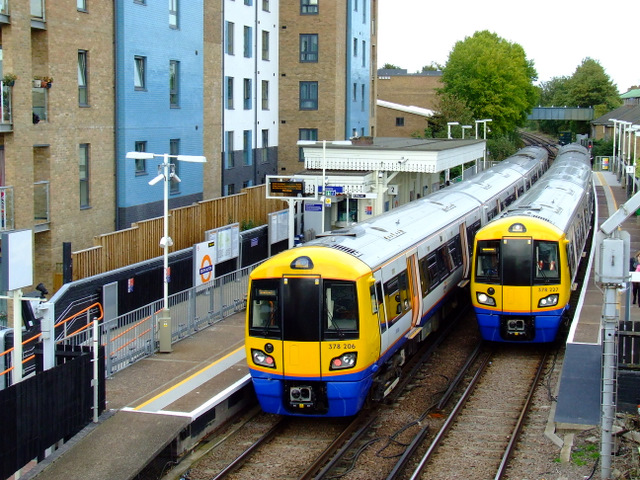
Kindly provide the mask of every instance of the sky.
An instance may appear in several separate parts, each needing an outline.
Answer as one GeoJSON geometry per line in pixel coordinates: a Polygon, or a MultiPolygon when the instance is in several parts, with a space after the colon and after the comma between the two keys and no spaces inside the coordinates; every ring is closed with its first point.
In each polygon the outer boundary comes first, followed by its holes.
{"type": "Polygon", "coordinates": [[[378,0],[378,69],[388,62],[413,73],[434,62],[444,66],[455,43],[473,35],[477,31],[487,30],[510,42],[522,46],[528,60],[533,60],[538,76],[537,84],[555,77],[571,76],[584,58],[589,57],[599,62],[620,93],[625,93],[632,85],[640,85],[640,58],[638,26],[640,15],[640,1],[634,0],[622,3],[591,0],[539,0],[523,3],[517,0],[378,0]]]}

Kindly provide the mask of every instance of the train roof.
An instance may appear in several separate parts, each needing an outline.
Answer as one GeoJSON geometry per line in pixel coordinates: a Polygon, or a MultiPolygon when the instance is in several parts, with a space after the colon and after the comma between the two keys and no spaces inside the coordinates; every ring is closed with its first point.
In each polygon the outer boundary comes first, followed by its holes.
{"type": "Polygon", "coordinates": [[[559,150],[555,161],[544,176],[527,192],[516,202],[507,208],[498,218],[500,219],[519,215],[537,218],[547,221],[564,232],[573,215],[575,205],[586,190],[591,188],[591,174],[590,158],[587,148],[573,144],[559,150]]]}
{"type": "Polygon", "coordinates": [[[352,226],[327,233],[305,244],[332,247],[349,253],[373,268],[384,263],[395,256],[398,252],[408,249],[422,241],[429,236],[444,229],[453,222],[471,213],[489,199],[497,195],[541,162],[539,157],[533,158],[526,156],[519,159],[511,159],[489,169],[481,174],[428,195],[423,198],[401,206],[386,213],[358,223],[352,226]]]}

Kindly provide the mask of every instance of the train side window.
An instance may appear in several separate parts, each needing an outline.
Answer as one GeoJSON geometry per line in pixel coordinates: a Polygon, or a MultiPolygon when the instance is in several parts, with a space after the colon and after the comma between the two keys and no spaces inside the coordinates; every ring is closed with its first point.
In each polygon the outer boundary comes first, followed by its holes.
{"type": "Polygon", "coordinates": [[[408,286],[407,272],[403,271],[397,276],[385,283],[385,293],[387,316],[390,326],[402,314],[410,309],[408,286]]]}
{"type": "Polygon", "coordinates": [[[476,222],[468,227],[467,228],[467,238],[469,249],[469,257],[473,257],[473,246],[475,239],[475,237],[481,225],[480,221],[476,221],[476,222]]]}
{"type": "Polygon", "coordinates": [[[451,271],[456,268],[462,265],[461,239],[459,235],[458,235],[450,241],[449,240],[448,247],[449,253],[451,260],[453,264],[453,268],[451,268],[451,271]]]}
{"type": "Polygon", "coordinates": [[[380,328],[381,332],[385,332],[387,328],[386,313],[384,306],[384,300],[382,288],[382,284],[380,282],[376,282],[375,289],[375,293],[377,297],[376,301],[378,305],[378,315],[380,324],[380,328]]]}
{"type": "Polygon", "coordinates": [[[431,289],[431,280],[428,265],[427,258],[425,257],[419,260],[419,272],[420,276],[421,288],[423,296],[425,296],[431,289]]]}

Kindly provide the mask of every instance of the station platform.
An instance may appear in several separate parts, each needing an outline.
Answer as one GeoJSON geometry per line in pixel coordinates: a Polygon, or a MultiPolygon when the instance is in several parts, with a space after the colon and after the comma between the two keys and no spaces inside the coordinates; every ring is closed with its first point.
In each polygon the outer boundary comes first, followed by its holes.
{"type": "Polygon", "coordinates": [[[240,410],[256,402],[245,359],[244,342],[244,312],[239,312],[173,345],[171,353],[158,353],[137,362],[106,380],[107,409],[97,424],[92,424],[53,454],[30,469],[23,469],[22,479],[55,480],[82,479],[86,480],[123,479],[134,478],[167,449],[185,453],[207,434],[240,410]]]}
{"type": "MultiPolygon", "coordinates": [[[[577,307],[577,313],[568,336],[558,393],[558,400],[555,413],[556,429],[579,429],[600,424],[601,408],[600,402],[602,386],[601,375],[602,350],[601,327],[604,298],[603,291],[596,286],[595,281],[594,255],[589,259],[588,282],[577,307]]],[[[625,188],[621,186],[616,175],[610,172],[594,172],[598,207],[597,225],[594,225],[594,232],[627,200],[625,188]]],[[[640,218],[633,215],[624,222],[621,228],[630,234],[630,251],[632,256],[640,250],[640,218]]],[[[619,310],[619,319],[625,318],[628,304],[626,292],[620,295],[619,310]]],[[[640,308],[631,304],[629,308],[629,320],[640,321],[640,308]]]]}
{"type": "MultiPolygon", "coordinates": [[[[173,345],[171,353],[159,353],[138,361],[106,381],[107,410],[96,424],[91,425],[49,457],[30,469],[23,469],[21,479],[54,480],[82,479],[86,480],[125,479],[139,478],[139,474],[153,461],[169,449],[172,453],[189,451],[200,440],[236,413],[256,402],[245,359],[244,344],[244,312],[239,312],[173,345]]],[[[601,339],[602,292],[594,285],[592,265],[587,289],[581,301],[579,317],[572,328],[562,369],[555,416],[556,425],[597,425],[600,417],[601,339]]],[[[599,209],[598,225],[608,218],[626,199],[625,191],[612,172],[594,172],[599,209]]],[[[631,254],[640,250],[640,221],[635,216],[626,221],[622,227],[631,234],[631,254]]],[[[631,308],[631,319],[640,320],[640,307],[631,308]]],[[[621,318],[625,307],[621,301],[621,318]]]]}

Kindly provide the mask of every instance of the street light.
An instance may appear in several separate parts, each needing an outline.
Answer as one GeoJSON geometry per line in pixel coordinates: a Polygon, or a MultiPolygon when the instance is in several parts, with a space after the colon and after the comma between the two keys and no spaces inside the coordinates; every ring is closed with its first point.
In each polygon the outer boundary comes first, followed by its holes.
{"type": "Polygon", "coordinates": [[[451,126],[458,125],[459,125],[459,122],[455,121],[456,122],[447,122],[447,129],[448,131],[447,138],[450,139],[452,138],[451,133],[451,126]]]}
{"type": "Polygon", "coordinates": [[[616,128],[618,122],[620,122],[616,119],[609,119],[613,124],[613,132],[612,136],[613,140],[612,157],[611,166],[615,167],[616,151],[616,128]]]}
{"type": "Polygon", "coordinates": [[[473,127],[470,125],[463,125],[461,126],[462,132],[462,139],[466,138],[464,136],[465,129],[470,129],[473,127]]]}
{"type": "Polygon", "coordinates": [[[168,260],[168,248],[174,244],[169,235],[168,210],[169,184],[171,180],[179,182],[181,181],[175,172],[175,164],[169,163],[169,158],[174,158],[178,161],[183,161],[195,163],[205,163],[207,159],[203,156],[157,154],[133,151],[126,154],[126,159],[138,159],[143,160],[152,159],[155,157],[163,157],[163,162],[158,167],[158,175],[148,182],[150,185],[154,185],[161,181],[164,181],[164,231],[163,236],[160,241],[160,247],[164,249],[163,278],[163,296],[164,304],[162,313],[160,319],[160,325],[159,338],[160,342],[159,351],[164,353],[171,352],[171,318],[169,313],[168,292],[169,273],[168,260]]]}
{"type": "Polygon", "coordinates": [[[484,135],[483,137],[486,141],[487,133],[487,124],[488,122],[492,122],[492,119],[483,119],[481,120],[475,120],[475,136],[477,140],[478,138],[478,124],[483,122],[484,126],[484,135]]]}

